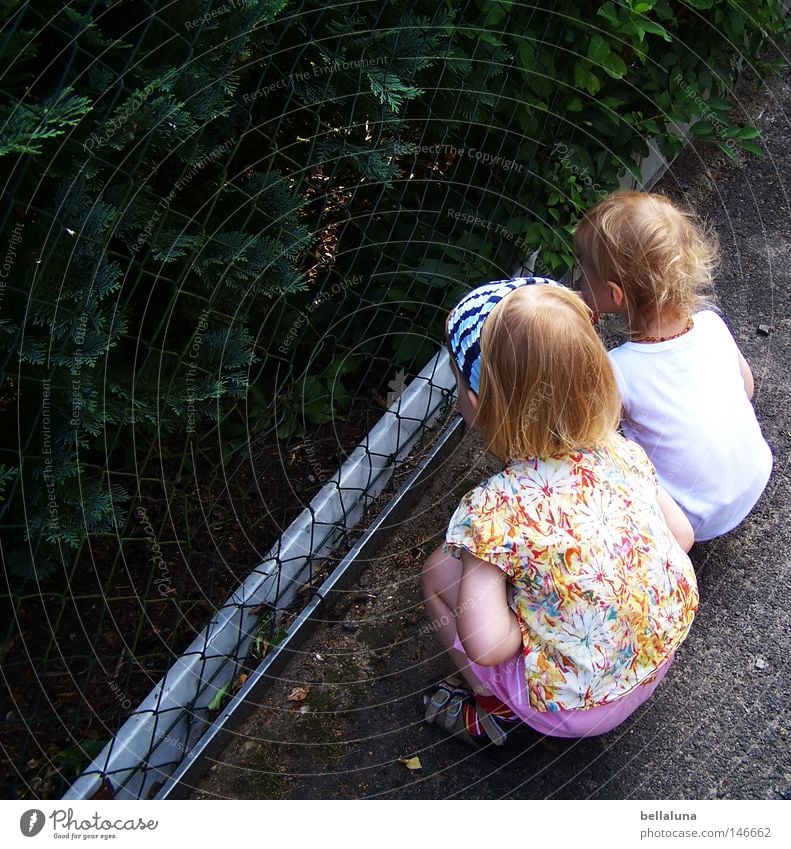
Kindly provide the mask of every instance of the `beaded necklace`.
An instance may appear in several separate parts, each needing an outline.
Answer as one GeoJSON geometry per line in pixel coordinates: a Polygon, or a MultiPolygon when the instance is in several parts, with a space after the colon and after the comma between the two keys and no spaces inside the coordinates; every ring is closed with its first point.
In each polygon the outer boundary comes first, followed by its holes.
{"type": "Polygon", "coordinates": [[[685,326],[681,331],[671,335],[660,337],[644,336],[636,338],[630,341],[642,343],[658,343],[672,340],[678,338],[691,330],[693,326],[693,319],[690,315],[685,326]]]}

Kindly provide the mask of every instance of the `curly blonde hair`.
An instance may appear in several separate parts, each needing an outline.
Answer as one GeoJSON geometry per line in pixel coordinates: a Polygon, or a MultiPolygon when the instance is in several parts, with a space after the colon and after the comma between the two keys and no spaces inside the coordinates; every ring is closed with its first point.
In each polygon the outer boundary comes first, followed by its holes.
{"type": "Polygon", "coordinates": [[[502,300],[486,319],[481,336],[481,377],[476,420],[493,454],[502,460],[552,456],[600,446],[614,434],[620,417],[621,403],[613,370],[605,349],[592,325],[591,312],[577,294],[565,288],[537,284],[517,289],[502,300]]]}
{"type": "Polygon", "coordinates": [[[713,233],[688,212],[676,206],[662,195],[626,190],[610,194],[585,213],[574,231],[574,248],[578,259],[600,282],[613,281],[620,285],[625,297],[629,329],[633,334],[642,332],[652,319],[669,309],[680,314],[691,314],[705,307],[713,306],[712,290],[713,274],[719,262],[718,243],[713,233]]]}

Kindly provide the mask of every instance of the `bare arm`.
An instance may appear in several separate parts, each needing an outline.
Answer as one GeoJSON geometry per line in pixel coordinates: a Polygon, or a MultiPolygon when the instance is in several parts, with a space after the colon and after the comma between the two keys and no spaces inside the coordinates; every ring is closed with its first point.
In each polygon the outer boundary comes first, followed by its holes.
{"type": "Polygon", "coordinates": [[[754,392],[754,382],[752,373],[749,365],[743,355],[739,351],[739,361],[740,369],[745,389],[748,399],[752,400],[754,392]]]}
{"type": "Polygon", "coordinates": [[[456,616],[457,632],[467,655],[474,662],[486,666],[493,666],[514,656],[522,646],[521,632],[516,617],[509,607],[507,600],[507,586],[504,573],[495,565],[477,558],[466,552],[462,552],[462,575],[460,583],[456,616]]]}
{"type": "Polygon", "coordinates": [[[684,551],[688,552],[694,543],[694,534],[691,524],[681,509],[663,488],[659,486],[657,495],[658,503],[669,528],[684,551]]]}

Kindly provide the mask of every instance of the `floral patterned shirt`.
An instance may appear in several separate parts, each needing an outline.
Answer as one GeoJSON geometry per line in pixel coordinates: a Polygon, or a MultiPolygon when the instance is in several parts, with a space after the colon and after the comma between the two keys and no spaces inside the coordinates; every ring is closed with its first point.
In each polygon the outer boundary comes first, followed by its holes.
{"type": "Polygon", "coordinates": [[[649,678],[685,639],[698,606],[697,584],[691,562],[669,531],[658,504],[656,474],[642,448],[616,434],[604,447],[550,458],[515,461],[467,494],[453,515],[446,538],[446,550],[460,558],[462,549],[503,569],[513,589],[512,605],[521,627],[530,706],[541,711],[591,707],[609,703],[649,678]]]}

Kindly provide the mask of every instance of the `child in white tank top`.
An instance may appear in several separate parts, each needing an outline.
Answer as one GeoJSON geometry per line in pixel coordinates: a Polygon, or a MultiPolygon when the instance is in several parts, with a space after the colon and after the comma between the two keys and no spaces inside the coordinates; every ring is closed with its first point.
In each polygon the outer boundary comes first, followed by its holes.
{"type": "Polygon", "coordinates": [[[595,311],[623,315],[631,339],[610,352],[623,402],[623,435],[641,445],[656,468],[661,486],[670,494],[689,519],[697,541],[709,540],[731,530],[746,517],[764,490],[772,470],[772,453],[763,437],[752,406],[753,380],[751,371],[722,319],[705,298],[717,260],[717,243],[683,211],[662,196],[626,190],[609,195],[586,213],[574,232],[575,252],[580,263],[582,296],[595,311]]]}

